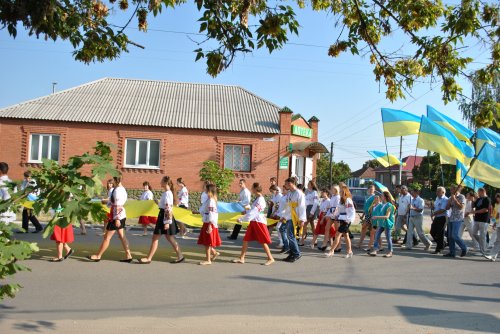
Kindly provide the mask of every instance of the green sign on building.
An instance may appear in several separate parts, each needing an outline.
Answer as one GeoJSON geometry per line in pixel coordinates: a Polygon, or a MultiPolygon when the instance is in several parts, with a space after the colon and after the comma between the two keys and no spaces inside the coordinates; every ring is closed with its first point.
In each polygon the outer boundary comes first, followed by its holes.
{"type": "Polygon", "coordinates": [[[280,171],[281,169],[288,170],[289,168],[289,157],[280,157],[279,162],[279,167],[280,171]]]}
{"type": "Polygon", "coordinates": [[[292,134],[295,135],[303,137],[312,138],[313,132],[313,130],[308,128],[300,127],[301,126],[292,125],[292,134]]]}

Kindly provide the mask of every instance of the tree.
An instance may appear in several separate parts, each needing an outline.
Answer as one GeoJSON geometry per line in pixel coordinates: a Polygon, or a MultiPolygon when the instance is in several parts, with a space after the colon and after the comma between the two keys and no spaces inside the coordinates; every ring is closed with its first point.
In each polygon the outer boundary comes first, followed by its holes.
{"type": "MultiPolygon", "coordinates": [[[[15,192],[11,191],[11,198],[6,201],[0,201],[0,212],[14,209],[23,204],[28,195],[34,191],[39,192],[39,199],[32,205],[36,216],[41,212],[54,212],[53,218],[49,221],[44,230],[43,237],[51,235],[55,225],[65,227],[71,224],[77,224],[80,220],[87,219],[90,215],[94,221],[103,221],[106,217],[106,212],[100,201],[93,201],[94,197],[101,194],[103,186],[103,181],[108,176],[118,176],[119,174],[112,162],[110,146],[98,141],[93,153],[86,153],[80,156],[74,156],[69,158],[67,163],[61,164],[51,160],[44,159],[41,167],[32,169],[32,176],[37,182],[36,187],[28,187],[23,191],[15,192]]],[[[12,240],[12,229],[0,221],[0,279],[14,275],[17,271],[29,269],[16,262],[28,258],[33,251],[37,251],[36,245],[24,242],[12,240]]],[[[0,291],[0,300],[5,296],[13,297],[20,287],[18,284],[12,283],[1,286],[0,291]]],[[[14,189],[15,184],[11,184],[9,188],[14,189]]]]}
{"type": "Polygon", "coordinates": [[[415,167],[412,172],[414,180],[412,181],[416,184],[424,184],[428,189],[435,190],[439,186],[449,187],[451,184],[456,183],[456,166],[452,165],[440,165],[440,158],[438,153],[433,153],[425,157],[424,156],[420,165],[415,167]],[[444,178],[444,184],[442,183],[444,178]]]}
{"type": "Polygon", "coordinates": [[[367,165],[371,168],[375,169],[381,167],[382,167],[382,165],[378,160],[374,159],[373,160],[369,160],[364,163],[367,165]]]}
{"type": "MultiPolygon", "coordinates": [[[[320,155],[320,159],[317,160],[316,175],[316,182],[319,188],[329,188],[330,158],[330,153],[325,153],[320,155]]],[[[332,184],[337,184],[340,182],[346,181],[351,175],[351,171],[349,165],[342,161],[338,162],[339,163],[333,162],[332,165],[332,184]]]]}
{"type": "Polygon", "coordinates": [[[234,172],[230,169],[226,168],[222,168],[216,161],[208,160],[203,162],[203,166],[200,170],[199,174],[201,181],[208,182],[206,181],[212,182],[216,185],[218,193],[224,195],[228,193],[230,186],[233,181],[235,177],[234,172]]]}
{"type": "Polygon", "coordinates": [[[470,79],[472,86],[472,93],[470,98],[463,96],[459,102],[459,107],[464,117],[471,125],[475,125],[478,127],[491,127],[492,130],[499,132],[500,128],[500,75],[497,71],[493,76],[491,83],[484,83],[479,78],[480,73],[475,73],[470,79]]]}
{"type": "MultiPolygon", "coordinates": [[[[281,48],[287,43],[290,34],[298,34],[299,24],[294,11],[309,6],[314,10],[334,15],[336,34],[327,54],[335,58],[347,50],[355,55],[367,56],[372,65],[376,81],[385,84],[387,98],[392,101],[403,97],[410,92],[415,82],[425,79],[440,83],[444,102],[456,100],[463,90],[457,82],[458,77],[467,76],[466,71],[474,59],[464,56],[465,52],[475,45],[480,44],[491,54],[490,61],[478,70],[477,81],[488,85],[499,68],[500,54],[500,5],[496,2],[489,3],[482,0],[463,0],[460,4],[445,5],[439,0],[327,0],[268,1],[264,0],[196,0],[197,8],[201,15],[199,31],[205,38],[197,43],[200,47],[195,50],[196,60],[205,59],[208,74],[216,76],[231,65],[236,56],[264,48],[271,52],[281,48]],[[381,44],[390,37],[399,39],[402,45],[392,51],[381,44]]],[[[75,58],[86,63],[116,58],[123,52],[128,52],[129,45],[142,46],[130,40],[125,31],[135,16],[139,30],[146,31],[148,17],[160,14],[164,8],[172,8],[184,4],[186,0],[74,0],[22,0],[12,1],[0,0],[0,25],[7,29],[11,36],[16,37],[19,22],[32,36],[67,40],[73,45],[75,58]],[[120,10],[131,17],[125,25],[113,25],[111,12],[120,10]]]]}

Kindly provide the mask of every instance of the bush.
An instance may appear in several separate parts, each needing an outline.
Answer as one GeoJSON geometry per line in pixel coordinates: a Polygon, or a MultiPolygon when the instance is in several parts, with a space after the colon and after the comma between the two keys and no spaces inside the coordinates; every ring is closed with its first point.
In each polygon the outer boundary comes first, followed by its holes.
{"type": "Polygon", "coordinates": [[[235,177],[233,171],[227,168],[221,168],[219,164],[215,161],[211,160],[206,160],[208,161],[203,162],[203,166],[199,173],[200,179],[203,181],[209,181],[213,182],[216,186],[219,194],[221,195],[228,194],[230,186],[233,181],[235,177]]]}

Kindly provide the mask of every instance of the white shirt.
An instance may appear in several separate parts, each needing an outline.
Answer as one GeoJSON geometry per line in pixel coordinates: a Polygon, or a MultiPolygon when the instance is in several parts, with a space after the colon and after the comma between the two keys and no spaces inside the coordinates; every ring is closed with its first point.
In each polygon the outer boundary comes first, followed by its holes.
{"type": "Polygon", "coordinates": [[[355,218],[355,211],[354,204],[351,198],[347,198],[345,203],[343,204],[342,205],[339,201],[339,205],[336,210],[336,217],[340,220],[344,220],[350,223],[354,222],[355,218]]]}
{"type": "Polygon", "coordinates": [[[205,223],[211,223],[216,229],[218,226],[218,217],[217,204],[215,200],[207,197],[207,199],[203,203],[199,210],[202,216],[202,222],[205,223]]]}
{"type": "Polygon", "coordinates": [[[113,219],[116,220],[121,220],[125,218],[126,218],[126,211],[124,207],[123,207],[128,198],[126,190],[123,186],[119,186],[114,189],[114,190],[112,194],[113,200],[114,198],[114,204],[111,200],[111,197],[108,203],[108,207],[112,207],[112,211],[113,219]]]}
{"type": "Polygon", "coordinates": [[[160,199],[159,206],[160,209],[163,209],[167,211],[171,211],[173,206],[174,198],[173,200],[173,195],[172,191],[169,190],[164,192],[163,193],[160,199]]]}
{"type": "Polygon", "coordinates": [[[0,178],[0,200],[7,200],[11,198],[10,194],[8,190],[7,184],[11,182],[12,182],[7,175],[2,175],[0,178]]]}
{"type": "Polygon", "coordinates": [[[258,197],[257,197],[252,204],[251,208],[250,210],[246,210],[246,212],[245,216],[239,219],[239,221],[251,222],[252,221],[268,225],[267,224],[266,215],[265,217],[264,211],[266,207],[266,203],[265,199],[262,195],[258,197]]]}
{"type": "Polygon", "coordinates": [[[178,195],[179,201],[179,205],[184,205],[187,209],[189,206],[189,196],[188,189],[184,186],[179,190],[178,195]]]}
{"type": "Polygon", "coordinates": [[[437,217],[444,217],[448,215],[448,211],[446,210],[448,199],[444,194],[442,197],[436,197],[434,204],[434,211],[444,210],[446,211],[442,213],[435,216],[437,217]]]}
{"type": "Polygon", "coordinates": [[[280,207],[281,198],[284,196],[280,193],[276,193],[278,194],[273,195],[272,199],[273,207],[272,216],[276,216],[279,211],[279,205],[280,207]]]}
{"type": "Polygon", "coordinates": [[[281,218],[285,218],[285,213],[287,205],[288,195],[287,193],[286,195],[282,195],[282,196],[280,199],[278,207],[276,213],[275,211],[275,215],[279,217],[281,220],[281,218]]]}
{"type": "Polygon", "coordinates": [[[246,188],[245,188],[241,190],[239,194],[239,202],[246,210],[249,205],[250,207],[251,196],[251,192],[246,188]]]}
{"type": "Polygon", "coordinates": [[[326,198],[327,199],[322,199],[319,207],[320,211],[320,213],[326,214],[330,209],[330,199],[326,198]]]}
{"type": "Polygon", "coordinates": [[[401,195],[398,200],[398,215],[405,215],[407,214],[411,199],[411,195],[410,194],[406,194],[405,196],[401,195]]]}
{"type": "Polygon", "coordinates": [[[310,213],[313,214],[315,213],[319,202],[319,196],[317,191],[313,190],[312,191],[306,190],[305,196],[306,206],[312,205],[312,209],[311,209],[310,213]]]}
{"type": "Polygon", "coordinates": [[[292,203],[296,203],[298,205],[295,209],[296,212],[300,221],[307,221],[306,214],[305,195],[299,190],[297,188],[297,190],[289,192],[287,198],[287,205],[285,209],[284,218],[287,220],[292,220],[291,202],[292,203]]]}
{"type": "Polygon", "coordinates": [[[144,191],[141,195],[140,200],[153,200],[154,198],[153,192],[149,190],[144,191]]]}
{"type": "Polygon", "coordinates": [[[339,205],[340,201],[340,195],[337,194],[337,195],[332,196],[330,199],[330,207],[329,216],[330,218],[334,218],[334,214],[336,209],[339,205]]]}
{"type": "Polygon", "coordinates": [[[425,204],[424,200],[419,196],[415,197],[417,198],[412,198],[411,203],[416,209],[420,209],[423,211],[410,210],[410,216],[422,216],[424,212],[425,204]]]}

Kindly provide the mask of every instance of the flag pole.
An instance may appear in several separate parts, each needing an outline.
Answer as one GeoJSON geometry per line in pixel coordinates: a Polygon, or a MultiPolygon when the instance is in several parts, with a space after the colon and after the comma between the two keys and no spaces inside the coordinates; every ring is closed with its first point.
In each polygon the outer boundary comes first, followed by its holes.
{"type": "MultiPolygon", "coordinates": [[[[480,155],[482,151],[486,145],[488,143],[485,143],[481,148],[478,154],[474,156],[474,157],[471,162],[470,166],[465,174],[462,179],[459,185],[461,185],[465,179],[473,165],[476,161],[477,159],[480,155]]],[[[474,185],[475,187],[475,184],[474,185]]]]}
{"type": "Polygon", "coordinates": [[[394,190],[394,186],[392,180],[392,166],[389,161],[389,155],[387,143],[387,140],[384,132],[384,138],[386,150],[387,157],[389,165],[389,173],[390,183],[392,190],[394,190]]]}
{"type": "MultiPolygon", "coordinates": [[[[402,184],[402,163],[401,164],[400,162],[399,169],[398,180],[398,184],[402,184]]],[[[402,162],[402,150],[403,138],[404,137],[400,136],[400,149],[399,160],[402,162]]]]}

